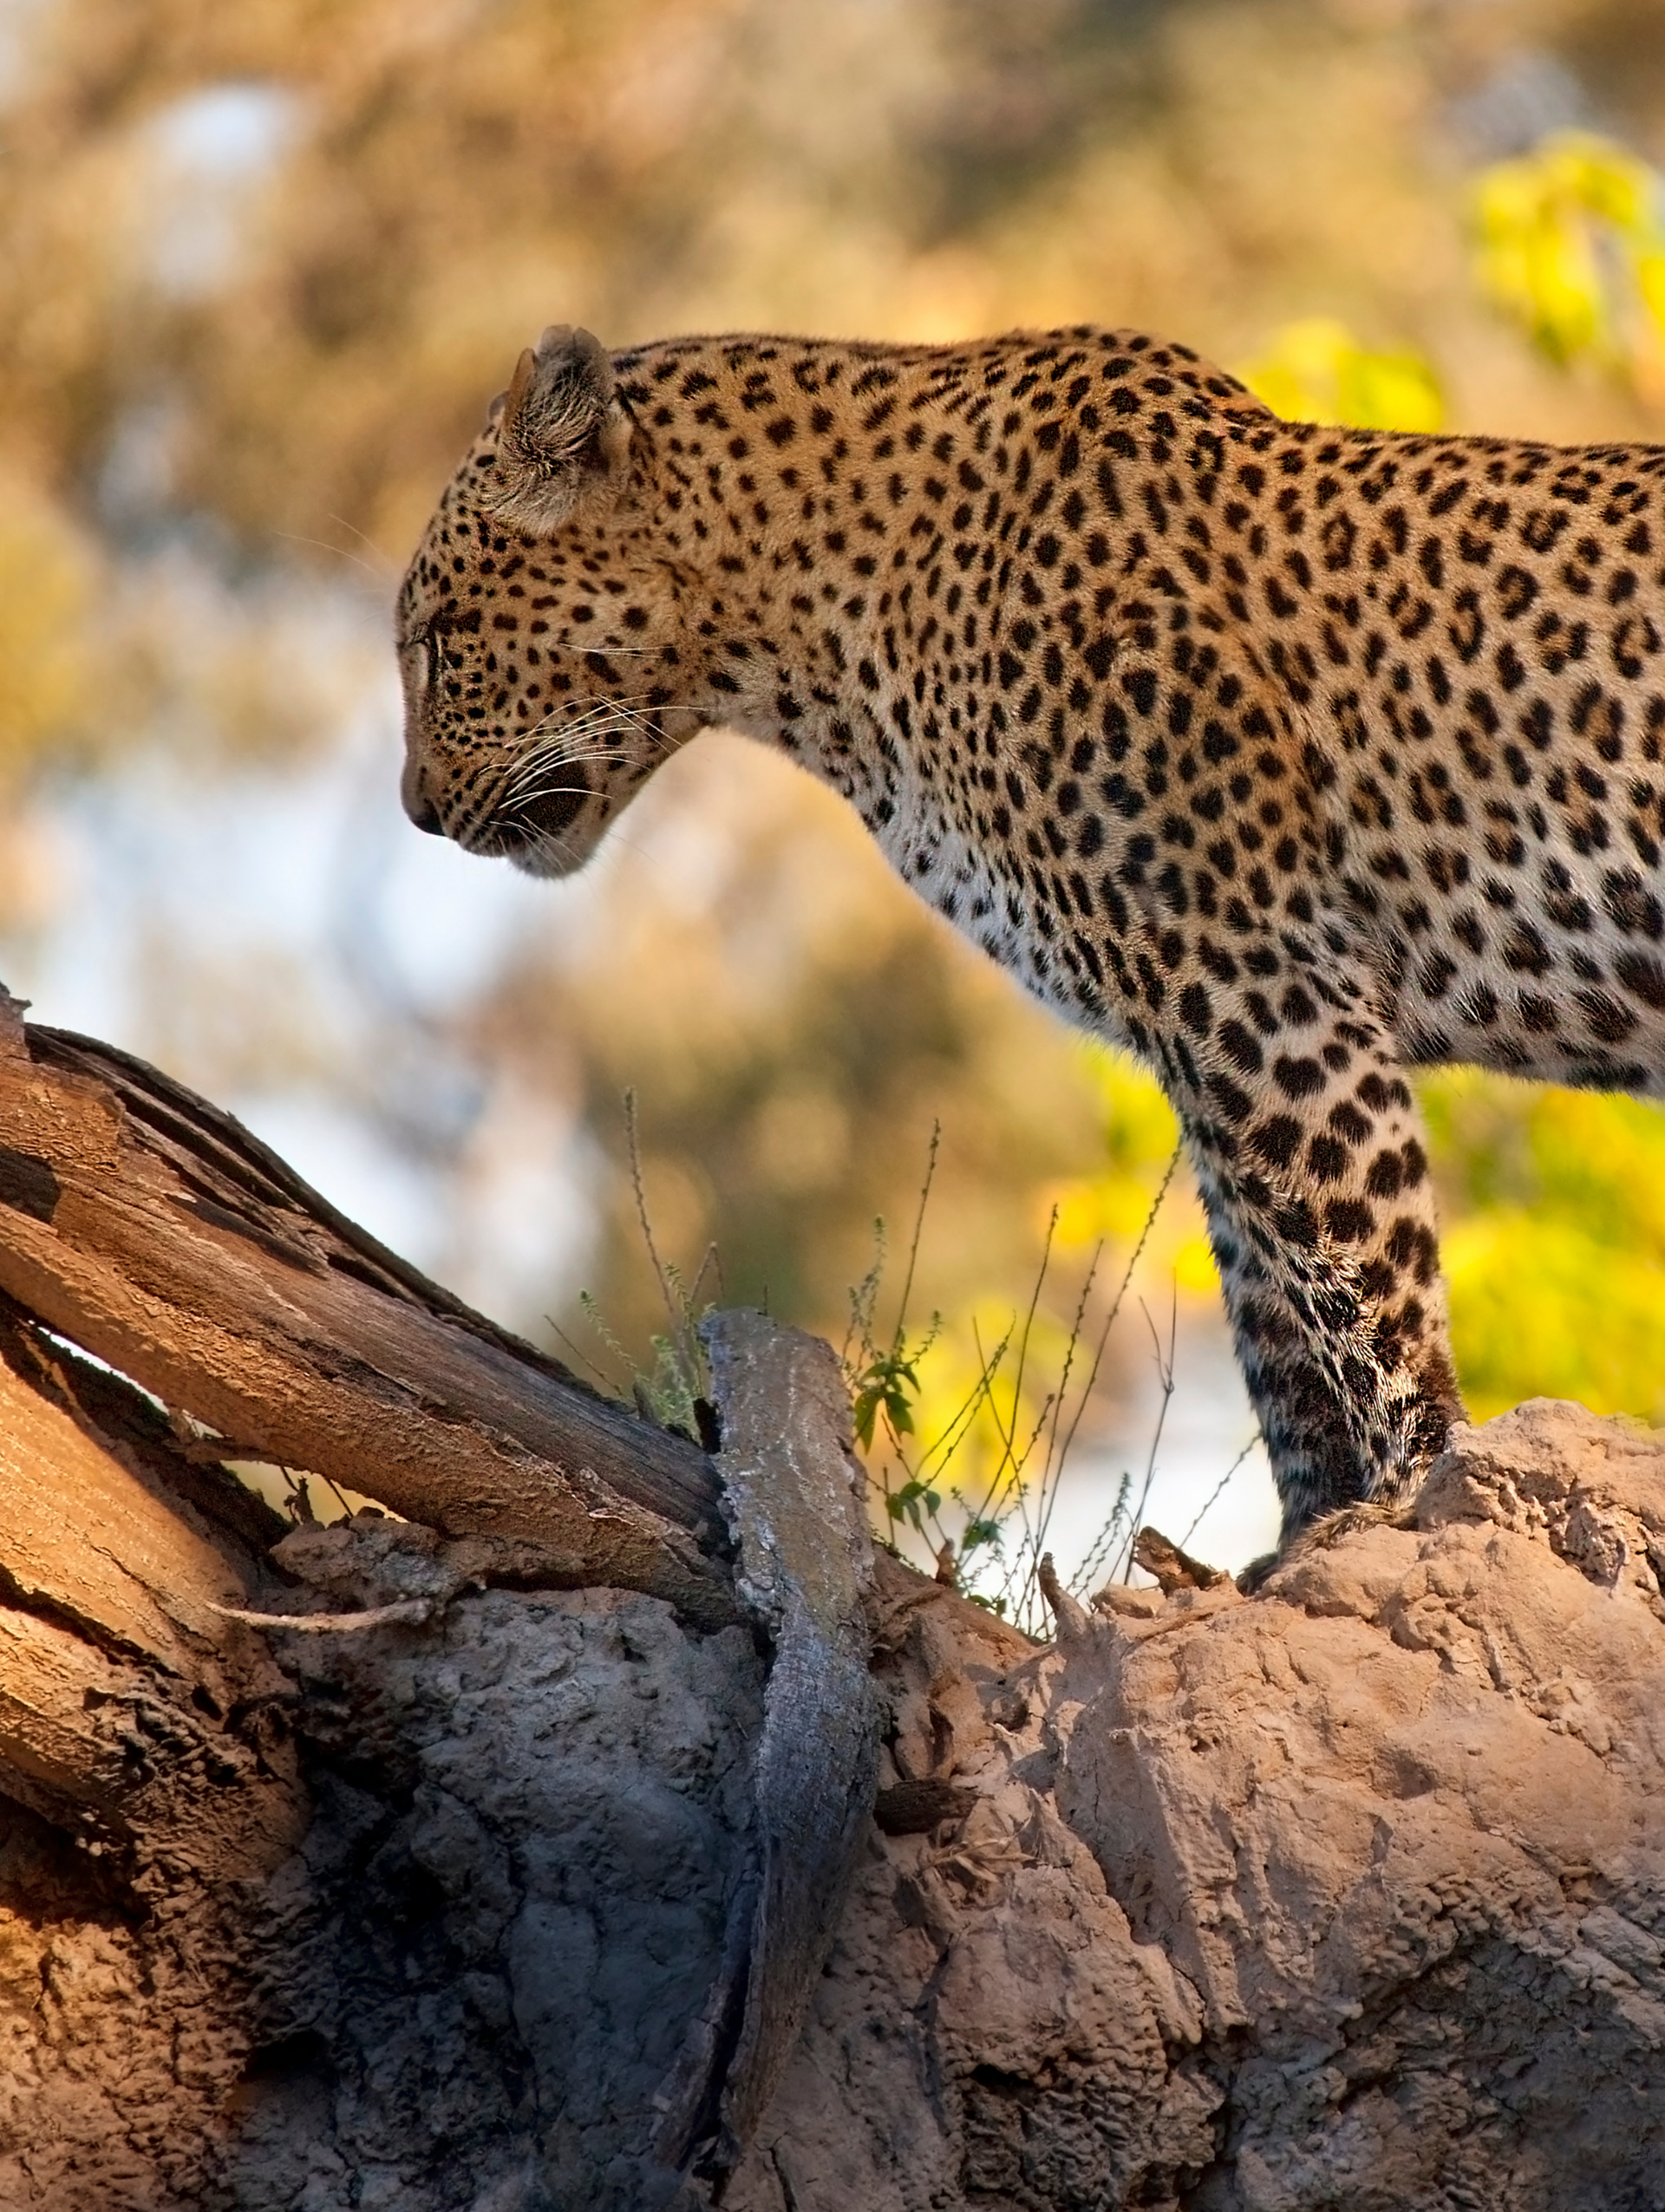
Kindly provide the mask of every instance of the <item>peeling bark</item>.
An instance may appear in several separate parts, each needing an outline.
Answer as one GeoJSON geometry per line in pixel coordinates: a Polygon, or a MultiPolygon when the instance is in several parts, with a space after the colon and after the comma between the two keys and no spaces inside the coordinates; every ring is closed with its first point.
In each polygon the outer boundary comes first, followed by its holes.
{"type": "MultiPolygon", "coordinates": [[[[304,1834],[306,1809],[291,1751],[263,1723],[263,1706],[290,1696],[262,1641],[225,1621],[217,1608],[246,1603],[274,1581],[258,1556],[183,1500],[159,1491],[138,1453],[100,1436],[64,1402],[96,1372],[0,1319],[0,1479],[6,1504],[0,1558],[0,1772],[6,1792],[62,1825],[80,1844],[109,1850],[143,1844],[206,1875],[270,1871],[304,1834]],[[18,1371],[38,1362],[36,1386],[18,1371]],[[56,1385],[60,1402],[42,1393],[39,1382],[56,1385]]],[[[107,1404],[113,1394],[109,1378],[99,1378],[107,1404]]]]}
{"type": "Polygon", "coordinates": [[[731,1902],[722,1967],[677,2069],[662,2093],[655,2151],[668,2164],[722,2187],[747,2150],[786,2065],[847,1902],[877,1791],[878,1706],[869,1676],[871,1640],[865,1605],[873,1594],[872,1552],[846,1387],[829,1346],[752,1312],[715,1315],[703,1326],[722,1433],[721,1466],[741,1594],[773,1648],[761,1730],[755,1752],[749,1867],[731,1902]]]}
{"type": "Polygon", "coordinates": [[[210,1457],[257,1458],[320,1473],[446,1532],[495,1536],[535,1550],[542,1579],[647,1589],[712,1624],[736,1617],[728,1578],[704,1551],[720,1540],[715,1478],[703,1452],[594,1393],[555,1361],[477,1315],[342,1217],[227,1115],[112,1047],[22,1022],[16,1002],[0,998],[0,1293],[210,1432],[210,1457]]]}

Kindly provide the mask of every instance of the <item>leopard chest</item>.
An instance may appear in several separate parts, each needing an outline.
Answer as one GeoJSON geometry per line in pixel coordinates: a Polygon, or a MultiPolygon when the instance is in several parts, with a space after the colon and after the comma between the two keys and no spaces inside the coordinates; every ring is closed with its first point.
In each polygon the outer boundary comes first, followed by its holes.
{"type": "MultiPolygon", "coordinates": [[[[785,701],[779,741],[852,801],[901,876],[966,935],[1065,1015],[1128,1041],[1125,985],[1138,972],[1152,980],[1133,989],[1141,1003],[1165,995],[1155,971],[1175,972],[1192,960],[1196,924],[1230,910],[1240,928],[1263,934],[1277,895],[1263,871],[1254,871],[1267,910],[1254,910],[1218,870],[1238,872],[1228,814],[1232,781],[1276,825],[1284,810],[1262,786],[1284,774],[1281,758],[1231,777],[1222,762],[1241,742],[1220,730],[1189,747],[1177,738],[1211,656],[1162,684],[1131,623],[1120,647],[1084,636],[1079,604],[1017,604],[946,585],[936,592],[900,591],[868,626],[847,611],[843,630],[787,641],[779,658],[804,676],[785,701]]],[[[1242,832],[1250,846],[1285,845],[1257,817],[1242,832]]]]}

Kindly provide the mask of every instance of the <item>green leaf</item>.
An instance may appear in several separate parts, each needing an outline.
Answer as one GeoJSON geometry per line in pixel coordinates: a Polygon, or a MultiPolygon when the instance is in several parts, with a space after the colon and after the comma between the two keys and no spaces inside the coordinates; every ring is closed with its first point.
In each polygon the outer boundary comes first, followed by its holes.
{"type": "Polygon", "coordinates": [[[881,1393],[874,1388],[865,1388],[859,1391],[854,1401],[853,1421],[856,1437],[864,1450],[871,1449],[878,1410],[881,1399],[881,1393]]]}

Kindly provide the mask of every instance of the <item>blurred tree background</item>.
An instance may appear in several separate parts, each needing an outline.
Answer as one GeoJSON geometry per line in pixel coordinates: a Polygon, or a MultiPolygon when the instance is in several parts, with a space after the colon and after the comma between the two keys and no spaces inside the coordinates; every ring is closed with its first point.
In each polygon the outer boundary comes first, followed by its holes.
{"type": "MultiPolygon", "coordinates": [[[[606,1359],[574,1305],[583,1282],[632,1347],[663,1319],[636,1229],[619,1098],[634,1086],[655,1233],[689,1274],[715,1237],[728,1295],[839,1334],[880,1214],[904,1248],[934,1122],[944,1131],[912,1306],[945,1317],[922,1416],[937,1417],[1029,1294],[1051,1211],[1059,1222],[1039,1325],[1057,1357],[1091,1251],[1106,1244],[1087,1315],[1092,1334],[1163,1179],[1172,1125],[1148,1082],[1066,1034],[910,901],[837,802],[758,749],[712,735],[677,759],[577,884],[539,887],[406,832],[396,810],[397,709],[385,623],[398,573],[438,489],[521,346],[548,320],[581,321],[616,344],[688,328],[778,327],[926,339],[1081,318],[1163,329],[1242,369],[1286,413],[1576,440],[1665,435],[1665,237],[1654,161],[1665,158],[1665,13],[1622,0],[8,0],[0,10],[0,974],[49,1021],[100,1030],[232,1106],[358,1217],[491,1310],[547,1342],[556,1325],[606,1359]]],[[[1653,1109],[1456,1076],[1430,1083],[1463,1381],[1479,1413],[1539,1390],[1665,1418],[1665,1118],[1653,1109]]],[[[1072,1509],[1084,1545],[1159,1397],[1136,1302],[1179,1318],[1169,1459],[1202,1503],[1253,1427],[1228,1360],[1197,1207],[1180,1181],[1157,1218],[1082,1432],[1093,1478],[1072,1509]]],[[[1267,1537],[1270,1491],[1246,1471],[1198,1541],[1234,1563],[1267,1537]]]]}

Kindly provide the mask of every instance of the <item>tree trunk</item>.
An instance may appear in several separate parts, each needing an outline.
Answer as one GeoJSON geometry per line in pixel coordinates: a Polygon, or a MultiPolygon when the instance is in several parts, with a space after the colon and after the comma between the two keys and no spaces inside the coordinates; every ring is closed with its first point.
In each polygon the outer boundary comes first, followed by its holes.
{"type": "Polygon", "coordinates": [[[65,2212],[608,2211],[722,2202],[735,2212],[1111,2212],[1111,2209],[1665,2207],[1665,1446],[1641,1431],[1541,1403],[1457,1438],[1406,1522],[1367,1519],[1289,1563],[1253,1600],[1156,1545],[1163,1589],[1111,1589],[1087,1609],[1056,1592],[1057,1643],[1044,1648],[867,1544],[853,1507],[846,1409],[826,1347],[750,1315],[716,1319],[711,1454],[604,1402],[373,1243],[226,1118],[121,1054],[23,1024],[0,1007],[0,2205],[65,2212]],[[388,1508],[333,1527],[289,1527],[218,1464],[241,1456],[324,1473],[388,1508]]]}

